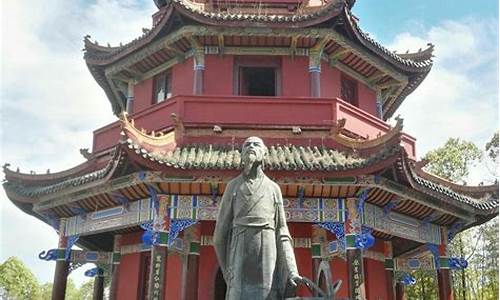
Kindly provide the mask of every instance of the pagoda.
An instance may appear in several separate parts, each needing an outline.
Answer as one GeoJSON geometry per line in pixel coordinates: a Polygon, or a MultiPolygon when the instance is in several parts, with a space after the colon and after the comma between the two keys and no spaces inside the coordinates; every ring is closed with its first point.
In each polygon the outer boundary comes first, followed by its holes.
{"type": "MultiPolygon", "coordinates": [[[[154,0],[158,10],[152,17],[152,27],[131,42],[114,47],[101,45],[86,36],[84,58],[91,74],[105,92],[117,121],[94,131],[92,149],[80,149],[85,162],[65,171],[45,174],[23,173],[4,166],[5,180],[3,186],[9,198],[18,208],[55,228],[59,235],[59,244],[40,254],[40,259],[53,260],[56,264],[52,299],[64,299],[67,275],[87,262],[98,266],[86,273],[95,276],[94,299],[103,299],[103,277],[110,278],[110,299],[224,299],[225,285],[213,248],[213,232],[219,204],[227,182],[239,173],[242,142],[249,136],[261,136],[270,150],[265,160],[266,174],[279,184],[283,195],[286,217],[293,240],[299,272],[325,290],[338,280],[343,281],[334,299],[404,299],[405,285],[413,283],[412,272],[423,269],[436,275],[440,300],[453,299],[449,272],[466,267],[463,258],[449,257],[447,245],[456,233],[485,222],[498,215],[498,185],[468,186],[455,184],[425,172],[425,162],[416,160],[416,139],[403,131],[403,120],[397,117],[393,127],[386,122],[432,69],[433,45],[414,53],[399,54],[387,49],[361,30],[352,10],[355,0],[154,0]],[[72,245],[79,245],[83,250],[71,250],[72,245]]],[[[302,285],[296,294],[302,297],[319,296],[302,285]]]]}

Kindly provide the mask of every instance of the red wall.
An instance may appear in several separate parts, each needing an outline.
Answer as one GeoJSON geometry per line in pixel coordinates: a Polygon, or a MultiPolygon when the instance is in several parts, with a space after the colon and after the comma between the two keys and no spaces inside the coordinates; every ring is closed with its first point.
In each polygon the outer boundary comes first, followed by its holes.
{"type": "Polygon", "coordinates": [[[121,256],[120,265],[120,272],[117,291],[117,299],[129,300],[136,300],[137,298],[139,287],[140,260],[140,253],[134,253],[121,256]]]}
{"type": "Polygon", "coordinates": [[[288,56],[283,56],[281,65],[282,69],[282,87],[281,91],[283,96],[298,97],[309,97],[310,92],[309,91],[310,87],[308,69],[309,61],[308,57],[301,56],[292,58],[288,56]]]}
{"type": "MultiPolygon", "coordinates": [[[[204,94],[209,95],[233,95],[233,67],[235,60],[234,56],[226,55],[222,56],[218,55],[206,55],[205,60],[204,83],[204,94]]],[[[310,82],[308,69],[309,63],[308,57],[298,56],[293,58],[289,56],[281,56],[281,95],[287,97],[309,97],[310,89],[310,82]]],[[[188,58],[184,62],[177,64],[172,67],[172,95],[192,95],[193,91],[193,58],[188,58]]],[[[341,72],[335,68],[330,68],[327,62],[322,62],[321,81],[321,98],[328,98],[340,97],[340,80],[341,72]]],[[[153,83],[153,79],[149,79],[135,85],[135,91],[134,112],[139,112],[149,107],[152,103],[153,83]]],[[[358,81],[358,97],[359,107],[372,115],[376,115],[376,106],[375,102],[376,96],[376,92],[358,81]]]]}
{"type": "Polygon", "coordinates": [[[164,299],[167,300],[181,300],[182,289],[183,259],[179,254],[173,253],[168,255],[167,261],[167,265],[165,283],[165,295],[164,299]]]}
{"type": "Polygon", "coordinates": [[[360,82],[358,82],[358,104],[359,108],[375,116],[377,116],[376,105],[376,92],[364,84],[360,82]]]}
{"type": "Polygon", "coordinates": [[[334,97],[340,98],[340,71],[335,68],[330,68],[328,63],[322,61],[321,72],[321,79],[320,83],[321,87],[321,92],[320,96],[323,98],[336,98],[334,97]]]}
{"type": "MultiPolygon", "coordinates": [[[[132,300],[136,299],[140,278],[140,253],[123,255],[120,265],[120,275],[118,285],[118,299],[132,300]]],[[[198,299],[205,300],[212,300],[214,296],[215,277],[218,270],[218,264],[213,246],[202,246],[200,250],[199,265],[199,276],[198,299]]],[[[386,278],[383,262],[371,259],[365,258],[364,265],[367,299],[387,299],[386,278]]],[[[177,254],[170,254],[167,260],[166,279],[165,283],[166,289],[165,299],[181,299],[182,288],[183,258],[177,254]]],[[[336,298],[348,298],[348,271],[346,261],[339,258],[335,258],[330,261],[331,268],[334,281],[341,279],[342,284],[336,298]]],[[[294,250],[300,274],[313,280],[312,275],[312,259],[310,249],[304,248],[295,248],[294,250]]],[[[303,223],[290,223],[289,228],[292,236],[296,238],[310,237],[311,231],[311,224],[303,223]]],[[[135,244],[140,242],[141,233],[123,235],[122,245],[135,244]]],[[[213,235],[214,222],[202,222],[202,235],[213,235]]],[[[383,253],[383,243],[379,241],[369,250],[383,253]]],[[[307,288],[303,287],[298,290],[298,296],[311,296],[307,288]]],[[[332,235],[328,234],[328,240],[332,240],[332,235]]]]}
{"type": "Polygon", "coordinates": [[[204,94],[209,95],[233,95],[233,67],[234,57],[225,55],[226,56],[214,55],[206,55],[205,58],[204,85],[204,94]]]}
{"type": "Polygon", "coordinates": [[[189,95],[193,94],[193,58],[189,58],[181,63],[177,64],[172,67],[172,95],[189,95]]]}
{"type": "Polygon", "coordinates": [[[143,110],[147,108],[152,105],[153,89],[153,78],[150,78],[139,83],[135,85],[134,90],[134,99],[133,112],[135,113],[143,110]]]}
{"type": "Polygon", "coordinates": [[[336,293],[336,298],[347,298],[348,296],[348,272],[347,265],[346,261],[340,258],[335,258],[330,261],[330,266],[332,273],[334,282],[340,279],[342,282],[340,290],[336,293]]]}
{"type": "Polygon", "coordinates": [[[384,267],[384,263],[380,261],[364,258],[364,271],[365,275],[366,289],[367,299],[388,299],[386,287],[386,276],[384,267]]]}

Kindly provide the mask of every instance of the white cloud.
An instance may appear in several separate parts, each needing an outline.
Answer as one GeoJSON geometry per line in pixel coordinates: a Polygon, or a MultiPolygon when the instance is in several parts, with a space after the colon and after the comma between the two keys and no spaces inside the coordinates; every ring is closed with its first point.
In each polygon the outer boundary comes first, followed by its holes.
{"type": "Polygon", "coordinates": [[[435,62],[433,68],[428,76],[415,92],[406,99],[396,114],[400,114],[405,120],[405,131],[417,138],[417,149],[420,157],[428,151],[441,145],[450,137],[458,137],[475,142],[480,148],[484,147],[485,142],[489,140],[498,126],[498,45],[497,20],[488,20],[466,19],[461,21],[445,21],[420,34],[400,33],[388,47],[403,52],[407,50],[415,51],[430,42],[435,45],[435,62]]]}
{"type": "MultiPolygon", "coordinates": [[[[91,146],[93,130],[116,119],[112,114],[110,105],[104,93],[91,76],[83,59],[83,37],[89,33],[103,44],[108,41],[112,44],[129,41],[141,34],[141,28],[151,26],[151,15],[156,9],[152,1],[143,2],[131,1],[67,1],[63,0],[31,1],[2,0],[1,47],[1,142],[0,163],[10,162],[14,168],[20,166],[22,171],[36,170],[39,174],[50,168],[52,172],[71,167],[83,161],[77,149],[91,146]]],[[[38,260],[38,252],[57,247],[57,236],[53,229],[16,208],[1,190],[0,195],[0,262],[13,255],[20,257],[34,272],[41,282],[52,281],[54,263],[38,260]]],[[[71,276],[78,282],[85,280],[81,270],[71,276]]]]}

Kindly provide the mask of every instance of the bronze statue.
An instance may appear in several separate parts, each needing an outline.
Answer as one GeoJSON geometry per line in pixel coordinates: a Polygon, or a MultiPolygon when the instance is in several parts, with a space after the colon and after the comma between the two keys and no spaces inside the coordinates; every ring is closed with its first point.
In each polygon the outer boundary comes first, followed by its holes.
{"type": "Polygon", "coordinates": [[[302,277],[298,274],[291,238],[286,222],[280,187],[263,173],[263,163],[268,151],[262,140],[257,137],[250,137],[244,143],[242,149],[242,162],[243,170],[241,174],[229,182],[223,196],[216,224],[214,236],[214,245],[218,260],[227,286],[226,299],[250,299],[254,300],[265,299],[282,299],[287,285],[295,287],[302,281],[302,277]]]}

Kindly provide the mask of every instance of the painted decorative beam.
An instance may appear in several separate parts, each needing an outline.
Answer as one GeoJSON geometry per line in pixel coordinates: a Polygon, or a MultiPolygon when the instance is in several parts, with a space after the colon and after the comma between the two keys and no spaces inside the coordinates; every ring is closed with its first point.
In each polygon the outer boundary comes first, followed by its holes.
{"type": "Polygon", "coordinates": [[[290,50],[289,48],[281,47],[225,47],[224,52],[224,54],[233,55],[270,55],[285,56],[290,54],[290,50]]]}
{"type": "Polygon", "coordinates": [[[123,99],[124,98],[120,96],[117,90],[117,86],[116,86],[114,81],[110,77],[106,76],[106,80],[108,83],[115,97],[118,101],[121,111],[125,111],[126,109],[123,99]]]}
{"type": "Polygon", "coordinates": [[[407,84],[407,81],[403,83],[405,84],[401,84],[394,93],[394,97],[389,101],[384,102],[384,110],[383,108],[384,114],[386,113],[397,98],[398,95],[400,94],[407,84]]]}
{"type": "Polygon", "coordinates": [[[446,205],[441,201],[416,191],[412,191],[408,188],[398,183],[389,180],[384,178],[380,178],[380,183],[373,186],[390,192],[402,198],[405,198],[434,209],[441,212],[449,214],[472,223],[476,219],[467,211],[461,208],[455,207],[451,207],[450,205],[446,205]]]}
{"type": "Polygon", "coordinates": [[[367,78],[367,80],[371,83],[369,84],[375,85],[378,81],[387,76],[387,74],[379,70],[380,73],[376,73],[373,75],[367,78]]]}
{"type": "Polygon", "coordinates": [[[174,45],[166,45],[164,49],[172,53],[173,53],[174,57],[180,62],[184,61],[186,57],[186,54],[173,46],[174,45]]]}
{"type": "MultiPolygon", "coordinates": [[[[373,90],[376,90],[376,87],[369,82],[366,77],[363,76],[352,69],[351,68],[340,61],[338,61],[335,65],[334,67],[345,73],[351,77],[363,83],[373,90]]],[[[328,58],[324,59],[327,60],[327,59],[328,58]]]]}
{"type": "Polygon", "coordinates": [[[129,73],[132,74],[132,79],[136,80],[136,81],[143,76],[143,73],[140,72],[132,69],[131,67],[127,67],[129,68],[125,68],[124,70],[129,73]]]}
{"type": "Polygon", "coordinates": [[[386,82],[381,84],[376,84],[375,86],[380,89],[383,89],[393,87],[398,87],[398,88],[402,85],[401,82],[399,82],[391,80],[391,81],[386,82]]]}
{"type": "Polygon", "coordinates": [[[185,54],[182,58],[178,57],[173,58],[162,64],[158,66],[143,74],[143,75],[140,79],[140,81],[142,81],[152,77],[166,70],[190,57],[193,56],[193,52],[191,51],[185,54]]]}
{"type": "Polygon", "coordinates": [[[330,54],[328,58],[328,60],[330,67],[332,67],[334,66],[340,61],[348,55],[351,51],[348,49],[343,49],[330,54]]]}
{"type": "MultiPolygon", "coordinates": [[[[411,200],[434,209],[442,213],[446,213],[457,217],[468,222],[473,222],[475,219],[472,213],[465,208],[465,203],[462,207],[449,204],[448,205],[437,199],[417,191],[413,191],[402,185],[384,178],[380,178],[376,179],[375,176],[357,176],[347,178],[352,178],[350,182],[342,181],[337,182],[333,179],[325,178],[321,181],[323,185],[344,185],[349,184],[355,186],[375,187],[392,193],[402,198],[411,200]]],[[[43,197],[39,203],[34,204],[33,210],[40,214],[49,209],[64,205],[67,205],[86,198],[99,195],[103,193],[110,193],[139,183],[137,172],[103,183],[97,182],[98,186],[94,186],[82,188],[75,188],[58,195],[48,195],[43,197]]],[[[186,182],[195,181],[195,178],[166,178],[159,172],[147,172],[147,179],[145,183],[179,182],[179,180],[186,182]]]]}
{"type": "Polygon", "coordinates": [[[279,36],[292,38],[296,37],[321,38],[333,39],[343,47],[348,49],[356,55],[370,63],[380,70],[382,70],[392,77],[399,81],[407,80],[407,76],[398,71],[380,58],[368,53],[358,45],[331,29],[325,28],[313,28],[297,29],[287,28],[281,29],[259,28],[244,28],[243,30],[239,28],[221,28],[189,25],[185,26],[163,38],[153,42],[144,48],[129,56],[118,61],[107,67],[106,74],[111,75],[116,74],[122,70],[131,66],[148,56],[162,49],[166,45],[170,45],[187,36],[217,36],[221,35],[234,36],[279,36]]]}

